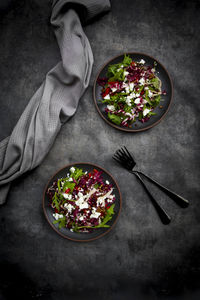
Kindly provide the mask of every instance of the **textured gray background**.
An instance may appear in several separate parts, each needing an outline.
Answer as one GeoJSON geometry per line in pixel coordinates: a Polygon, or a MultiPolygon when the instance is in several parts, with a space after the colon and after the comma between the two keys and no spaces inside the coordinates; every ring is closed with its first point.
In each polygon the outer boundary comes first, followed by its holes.
{"type": "MultiPolygon", "coordinates": [[[[7,204],[0,208],[0,299],[6,300],[18,296],[22,299],[70,299],[142,300],[149,299],[200,299],[200,239],[199,183],[200,167],[199,114],[200,110],[199,75],[199,23],[200,1],[181,1],[125,0],[112,2],[112,12],[85,28],[94,53],[95,62],[90,86],[81,100],[77,113],[62,129],[52,149],[40,167],[16,180],[9,195],[7,204]],[[105,61],[113,56],[126,51],[140,51],[152,55],[163,63],[171,75],[174,85],[174,101],[166,118],[157,126],[148,131],[136,134],[123,133],[107,125],[96,112],[92,97],[92,87],[96,73],[105,61]],[[106,236],[99,240],[90,243],[80,244],[68,241],[58,236],[50,227],[44,217],[41,203],[43,189],[50,176],[63,165],[78,161],[84,161],[96,163],[104,167],[114,175],[121,189],[123,200],[123,207],[120,219],[114,229],[106,236]],[[111,160],[112,153],[123,144],[133,151],[137,158],[138,164],[142,169],[191,201],[190,207],[185,210],[179,208],[169,199],[156,189],[152,188],[155,196],[172,217],[172,223],[168,226],[162,225],[148,198],[136,178],[124,171],[111,160]]],[[[59,51],[49,22],[50,12],[50,1],[31,0],[33,1],[5,0],[1,2],[0,21],[0,139],[6,137],[11,131],[29,100],[44,78],[47,71],[59,61],[59,51]]]]}

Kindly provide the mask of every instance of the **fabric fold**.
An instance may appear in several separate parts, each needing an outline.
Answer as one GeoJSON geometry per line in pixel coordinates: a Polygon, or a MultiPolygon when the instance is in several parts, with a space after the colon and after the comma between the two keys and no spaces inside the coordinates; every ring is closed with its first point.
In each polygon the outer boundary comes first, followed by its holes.
{"type": "Polygon", "coordinates": [[[59,0],[53,1],[52,8],[51,23],[54,29],[61,55],[61,61],[52,69],[47,74],[44,82],[32,97],[12,132],[10,136],[0,142],[0,204],[5,203],[11,182],[25,172],[34,168],[40,164],[50,149],[61,127],[75,112],[77,108],[79,100],[88,86],[91,74],[93,63],[93,54],[88,40],[82,28],[80,19],[87,22],[98,14],[102,14],[110,9],[110,4],[108,0],[59,0]]]}

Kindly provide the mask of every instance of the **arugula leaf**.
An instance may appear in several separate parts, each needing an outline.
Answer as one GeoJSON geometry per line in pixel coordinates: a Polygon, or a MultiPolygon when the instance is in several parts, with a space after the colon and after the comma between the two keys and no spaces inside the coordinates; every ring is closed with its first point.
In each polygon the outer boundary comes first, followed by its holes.
{"type": "Polygon", "coordinates": [[[156,113],[151,111],[147,114],[151,116],[153,115],[156,115],[156,113]]]}
{"type": "Polygon", "coordinates": [[[58,191],[60,192],[61,191],[61,187],[60,182],[61,184],[62,179],[58,179],[57,183],[58,191]]]}
{"type": "Polygon", "coordinates": [[[96,190],[99,186],[100,185],[96,183],[94,186],[94,187],[96,190]]]}
{"type": "Polygon", "coordinates": [[[66,226],[66,218],[64,215],[63,218],[59,218],[59,219],[54,221],[53,224],[55,224],[59,223],[59,229],[60,229],[66,226]]]}
{"type": "Polygon", "coordinates": [[[108,210],[107,209],[107,213],[105,217],[101,223],[99,225],[95,226],[96,228],[105,227],[110,227],[110,225],[107,225],[108,221],[110,221],[112,218],[113,213],[114,215],[114,210],[115,204],[112,204],[108,210]]]}
{"type": "Polygon", "coordinates": [[[52,199],[52,202],[55,206],[58,211],[60,211],[60,201],[57,193],[56,191],[52,199]]]}
{"type": "Polygon", "coordinates": [[[160,80],[156,77],[152,79],[151,82],[155,88],[155,89],[159,90],[160,86],[160,80]]]}
{"type": "Polygon", "coordinates": [[[78,180],[83,174],[83,170],[78,168],[75,168],[75,171],[72,173],[71,171],[71,177],[72,177],[76,180],[78,180]]]}
{"type": "Polygon", "coordinates": [[[117,81],[123,81],[125,76],[124,75],[124,69],[122,68],[120,68],[116,70],[113,74],[115,76],[110,77],[108,81],[108,82],[117,81]]]}
{"type": "Polygon", "coordinates": [[[86,228],[106,228],[111,226],[107,224],[112,218],[113,214],[114,214],[114,210],[115,204],[112,204],[108,210],[107,209],[107,213],[106,215],[100,224],[96,226],[81,226],[77,227],[77,229],[86,228]]]}
{"type": "Polygon", "coordinates": [[[108,118],[114,123],[118,125],[122,124],[121,123],[121,118],[118,116],[117,115],[108,113],[108,118]]]}
{"type": "Polygon", "coordinates": [[[129,66],[131,64],[132,60],[129,55],[126,55],[125,53],[123,61],[123,65],[129,66]]]}
{"type": "Polygon", "coordinates": [[[63,191],[65,192],[69,187],[70,189],[70,193],[72,193],[75,186],[75,183],[73,182],[66,181],[63,186],[63,191]]]}
{"type": "Polygon", "coordinates": [[[154,97],[153,100],[153,105],[155,106],[159,105],[161,97],[159,94],[158,96],[154,97]]]}

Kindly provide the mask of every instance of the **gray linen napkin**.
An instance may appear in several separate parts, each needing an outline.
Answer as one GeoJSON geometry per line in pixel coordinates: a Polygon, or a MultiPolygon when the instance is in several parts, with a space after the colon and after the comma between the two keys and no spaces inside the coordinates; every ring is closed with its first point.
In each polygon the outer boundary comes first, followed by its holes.
{"type": "Polygon", "coordinates": [[[98,14],[108,11],[110,8],[110,4],[109,0],[58,0],[53,2],[51,20],[60,50],[62,60],[51,70],[47,74],[44,82],[32,97],[11,134],[0,143],[0,204],[5,203],[11,182],[25,172],[34,168],[40,164],[50,149],[61,127],[76,111],[80,97],[82,96],[89,83],[93,62],[93,54],[88,40],[83,31],[80,20],[86,22],[92,19],[98,14]]]}

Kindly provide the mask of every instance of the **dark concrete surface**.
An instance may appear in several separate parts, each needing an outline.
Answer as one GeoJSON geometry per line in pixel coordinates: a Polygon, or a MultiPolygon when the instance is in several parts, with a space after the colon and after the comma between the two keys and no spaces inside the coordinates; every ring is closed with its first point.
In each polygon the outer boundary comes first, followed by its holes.
{"type": "MultiPolygon", "coordinates": [[[[200,226],[199,191],[200,165],[199,114],[200,113],[199,70],[200,60],[199,51],[200,1],[189,1],[117,0],[112,2],[112,11],[85,29],[93,50],[95,61],[90,86],[82,98],[76,115],[63,127],[46,159],[38,168],[15,181],[9,195],[7,204],[0,208],[0,299],[43,299],[48,300],[67,299],[71,300],[88,299],[115,300],[178,299],[183,300],[200,299],[200,226]],[[119,53],[128,51],[139,51],[152,55],[163,63],[171,75],[174,85],[174,101],[166,118],[157,126],[148,131],[135,134],[122,133],[107,125],[96,112],[92,97],[92,85],[97,72],[104,61],[119,53]],[[50,176],[63,165],[78,161],[84,161],[96,163],[108,169],[118,181],[123,196],[123,209],[117,225],[107,236],[90,243],[80,244],[63,239],[51,229],[44,217],[41,203],[43,190],[50,176]],[[112,153],[123,144],[133,151],[137,158],[138,166],[161,182],[190,200],[191,204],[188,209],[181,209],[159,191],[152,187],[152,192],[172,217],[172,223],[168,226],[162,225],[153,207],[137,179],[118,167],[111,159],[112,153]]],[[[59,50],[49,22],[51,1],[29,0],[5,0],[0,3],[0,139],[6,137],[11,131],[29,100],[44,78],[46,73],[59,59],[59,50]]]]}

